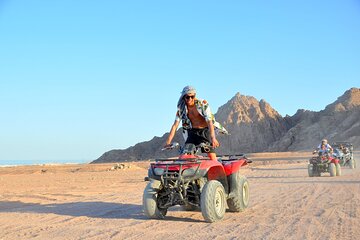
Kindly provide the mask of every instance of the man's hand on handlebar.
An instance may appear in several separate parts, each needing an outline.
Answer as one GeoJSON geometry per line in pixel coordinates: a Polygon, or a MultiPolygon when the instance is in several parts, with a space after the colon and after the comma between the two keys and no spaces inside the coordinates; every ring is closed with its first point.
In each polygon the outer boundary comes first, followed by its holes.
{"type": "Polygon", "coordinates": [[[220,145],[216,138],[213,138],[212,141],[212,147],[215,148],[219,147],[220,145]]]}
{"type": "Polygon", "coordinates": [[[175,143],[167,144],[162,148],[162,150],[166,150],[173,149],[179,146],[179,143],[173,142],[175,143]]]}

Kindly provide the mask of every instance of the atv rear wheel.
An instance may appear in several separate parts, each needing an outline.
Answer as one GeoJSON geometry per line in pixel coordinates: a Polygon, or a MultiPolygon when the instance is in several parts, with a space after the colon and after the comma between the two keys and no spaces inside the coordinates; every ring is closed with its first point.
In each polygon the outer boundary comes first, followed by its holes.
{"type": "Polygon", "coordinates": [[[354,168],[357,168],[357,163],[355,159],[354,159],[352,155],[352,159],[354,164],[354,168]]]}
{"type": "Polygon", "coordinates": [[[202,190],[201,197],[201,211],[205,221],[209,222],[213,222],[221,220],[224,217],[226,208],[226,201],[225,192],[224,188],[220,182],[216,180],[212,180],[208,182],[207,182],[203,188],[202,190]]]}
{"type": "Polygon", "coordinates": [[[308,164],[308,173],[309,177],[313,177],[314,175],[314,168],[313,164],[308,164]]]}
{"type": "Polygon", "coordinates": [[[336,176],[341,176],[341,167],[339,163],[337,163],[336,166],[336,176]]]}
{"type": "Polygon", "coordinates": [[[143,196],[143,210],[146,216],[153,219],[163,219],[167,213],[167,209],[159,209],[157,205],[157,192],[159,189],[161,183],[158,181],[152,181],[147,184],[147,185],[144,191],[143,196]]]}
{"type": "Polygon", "coordinates": [[[337,176],[336,175],[336,167],[334,163],[330,163],[329,166],[329,172],[331,177],[337,176]]]}
{"type": "Polygon", "coordinates": [[[234,212],[238,212],[243,211],[248,207],[250,194],[249,189],[249,184],[245,176],[240,175],[240,174],[241,173],[237,172],[230,176],[230,196],[228,200],[227,201],[228,206],[230,211],[234,212]]]}
{"type": "Polygon", "coordinates": [[[350,168],[353,169],[357,166],[355,166],[355,161],[353,157],[351,157],[350,162],[350,168]]]}

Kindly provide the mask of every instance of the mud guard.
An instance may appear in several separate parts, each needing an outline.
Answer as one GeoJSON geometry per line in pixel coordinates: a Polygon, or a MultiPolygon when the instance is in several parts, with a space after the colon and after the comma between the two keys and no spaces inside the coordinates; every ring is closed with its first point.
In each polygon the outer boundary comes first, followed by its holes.
{"type": "Polygon", "coordinates": [[[227,194],[229,194],[229,187],[226,174],[225,173],[223,166],[220,164],[219,166],[215,166],[211,167],[207,170],[207,178],[209,181],[214,180],[218,180],[223,186],[226,193],[227,194]]]}
{"type": "Polygon", "coordinates": [[[340,163],[340,160],[336,158],[333,158],[331,161],[331,163],[337,164],[340,163]]]}
{"type": "Polygon", "coordinates": [[[227,176],[228,176],[238,171],[239,171],[240,167],[247,165],[247,163],[246,159],[242,159],[244,160],[239,160],[233,161],[228,164],[224,164],[224,168],[226,175],[227,176]]]}

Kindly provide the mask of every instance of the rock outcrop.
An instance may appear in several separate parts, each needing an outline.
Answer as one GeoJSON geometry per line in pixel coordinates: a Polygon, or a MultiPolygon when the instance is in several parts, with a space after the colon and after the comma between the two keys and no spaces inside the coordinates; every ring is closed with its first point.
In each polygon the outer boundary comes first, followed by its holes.
{"type": "Polygon", "coordinates": [[[280,139],[287,131],[290,126],[287,123],[285,119],[264,100],[259,101],[255,98],[250,96],[244,96],[239,93],[237,93],[233,98],[220,108],[215,116],[217,120],[225,126],[231,135],[227,136],[220,136],[219,139],[222,145],[217,152],[225,154],[226,153],[254,152],[258,152],[265,151],[270,144],[280,139]]]}
{"type": "Polygon", "coordinates": [[[322,138],[327,138],[330,143],[336,141],[347,141],[352,142],[354,146],[360,146],[360,88],[352,88],[346,92],[333,103],[328,105],[325,109],[319,112],[312,112],[303,110],[299,110],[293,117],[290,117],[290,121],[294,124],[283,137],[269,146],[269,151],[291,151],[308,150],[318,145],[322,138]]]}

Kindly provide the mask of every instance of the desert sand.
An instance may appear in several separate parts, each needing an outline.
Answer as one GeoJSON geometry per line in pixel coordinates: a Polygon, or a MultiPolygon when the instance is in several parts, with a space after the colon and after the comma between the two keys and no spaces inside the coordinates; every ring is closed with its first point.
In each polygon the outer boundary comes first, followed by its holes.
{"type": "MultiPolygon", "coordinates": [[[[240,171],[248,178],[250,185],[250,201],[249,208],[240,213],[227,212],[221,222],[205,223],[200,211],[186,212],[177,207],[170,208],[165,220],[148,220],[142,212],[142,194],[146,184],[144,180],[149,162],[127,162],[124,169],[109,171],[115,164],[99,164],[23,166],[0,168],[0,239],[170,239],[360,239],[360,168],[352,170],[347,167],[342,168],[342,177],[332,177],[325,173],[322,177],[309,178],[307,172],[307,160],[311,154],[307,153],[263,153],[250,155],[254,162],[240,171]]],[[[357,151],[355,158],[360,167],[360,155],[357,151]]]]}

